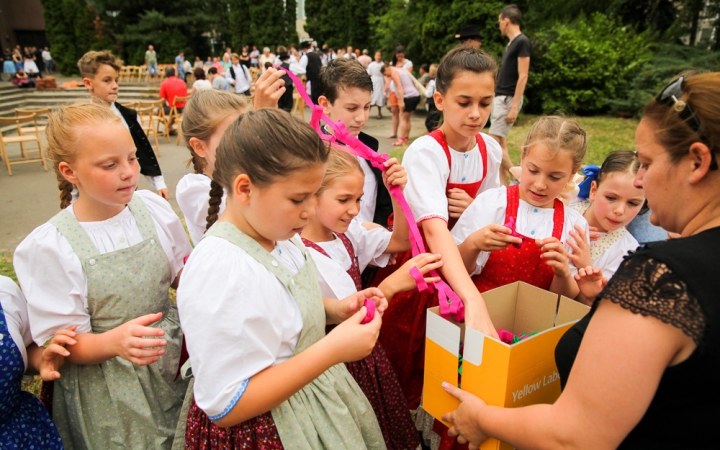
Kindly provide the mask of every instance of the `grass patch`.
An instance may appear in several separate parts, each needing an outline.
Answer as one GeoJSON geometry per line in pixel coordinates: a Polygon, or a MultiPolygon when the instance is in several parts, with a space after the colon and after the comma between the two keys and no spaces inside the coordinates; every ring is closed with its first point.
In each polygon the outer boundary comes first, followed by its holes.
{"type": "Polygon", "coordinates": [[[8,277],[12,279],[17,283],[17,279],[12,263],[12,253],[0,253],[0,275],[8,277]]]}

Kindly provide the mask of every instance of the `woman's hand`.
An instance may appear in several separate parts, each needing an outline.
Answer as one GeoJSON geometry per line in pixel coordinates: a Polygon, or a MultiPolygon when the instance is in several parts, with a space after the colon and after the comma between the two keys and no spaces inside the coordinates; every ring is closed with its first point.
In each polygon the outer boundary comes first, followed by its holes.
{"type": "Polygon", "coordinates": [[[255,96],[253,109],[258,110],[262,108],[277,108],[278,102],[281,97],[285,92],[285,82],[281,77],[285,75],[284,71],[270,67],[261,75],[255,84],[255,96]]]}
{"type": "Polygon", "coordinates": [[[360,323],[365,317],[367,312],[367,308],[363,306],[356,313],[333,329],[324,339],[328,339],[327,343],[332,347],[331,351],[337,358],[336,363],[350,362],[360,360],[368,356],[372,351],[379,335],[380,329],[382,323],[381,314],[375,314],[373,320],[365,324],[360,323]]]}
{"type": "Polygon", "coordinates": [[[607,285],[608,279],[603,276],[601,269],[588,266],[587,267],[578,269],[578,273],[573,276],[576,281],[582,297],[580,302],[590,305],[605,287],[607,285]]]}
{"type": "Polygon", "coordinates": [[[162,313],[156,313],[139,317],[124,324],[111,331],[115,334],[115,354],[137,365],[148,365],[157,361],[166,351],[162,348],[157,348],[167,346],[166,339],[148,339],[145,337],[164,336],[164,330],[157,328],[149,327],[149,325],[159,321],[162,317],[162,313]]]}
{"type": "Polygon", "coordinates": [[[567,255],[569,258],[577,268],[591,266],[593,262],[591,257],[590,246],[588,243],[587,237],[583,228],[578,225],[574,225],[574,231],[569,231],[572,238],[567,241],[568,245],[572,248],[573,252],[567,255]]]}
{"type": "Polygon", "coordinates": [[[551,237],[540,240],[536,240],[536,244],[540,247],[543,252],[541,258],[546,260],[546,264],[552,268],[555,276],[567,279],[572,277],[569,265],[568,255],[563,243],[554,237],[551,237]]]}
{"type": "Polygon", "coordinates": [[[478,418],[479,411],[486,406],[485,402],[479,398],[452,385],[444,382],[443,385],[444,390],[461,402],[457,410],[444,414],[441,420],[453,424],[448,431],[448,436],[458,436],[457,441],[461,444],[469,443],[469,449],[477,449],[489,436],[482,431],[478,418]]]}
{"type": "Polygon", "coordinates": [[[451,188],[448,193],[448,213],[451,218],[459,218],[464,211],[470,206],[474,199],[463,190],[458,188],[451,188]]]}
{"type": "Polygon", "coordinates": [[[443,264],[440,254],[423,253],[409,260],[379,284],[378,288],[384,293],[386,298],[390,299],[398,293],[411,290],[417,287],[417,282],[410,274],[410,270],[415,266],[423,276],[424,280],[428,285],[440,281],[440,277],[425,277],[430,271],[439,269],[443,264]]]}
{"type": "Polygon", "coordinates": [[[59,371],[65,361],[65,357],[69,356],[70,352],[66,348],[66,346],[72,346],[77,342],[74,338],[76,335],[75,330],[77,326],[72,326],[66,329],[62,329],[57,331],[46,348],[39,347],[36,351],[40,351],[41,355],[37,362],[39,366],[35,368],[40,375],[43,381],[52,381],[61,378],[59,371]]]}
{"type": "Polygon", "coordinates": [[[473,244],[478,250],[487,252],[501,250],[505,249],[509,244],[522,244],[522,239],[511,235],[513,231],[509,228],[498,224],[491,224],[483,228],[472,233],[469,238],[472,239],[473,244]]]}
{"type": "Polygon", "coordinates": [[[398,160],[395,158],[390,158],[382,164],[387,168],[383,173],[383,181],[386,187],[394,186],[398,186],[403,190],[407,182],[407,173],[403,166],[399,164],[398,160]]]}

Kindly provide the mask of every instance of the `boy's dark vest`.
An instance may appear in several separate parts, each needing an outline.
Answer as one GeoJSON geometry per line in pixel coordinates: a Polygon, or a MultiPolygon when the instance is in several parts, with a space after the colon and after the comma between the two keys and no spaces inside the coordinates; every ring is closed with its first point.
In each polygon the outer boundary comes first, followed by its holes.
{"type": "Polygon", "coordinates": [[[160,167],[150,142],[139,124],[136,111],[125,107],[116,102],[115,105],[128,126],[128,128],[135,144],[137,150],[136,154],[140,168],[140,173],[144,175],[153,177],[162,175],[160,167]]]}

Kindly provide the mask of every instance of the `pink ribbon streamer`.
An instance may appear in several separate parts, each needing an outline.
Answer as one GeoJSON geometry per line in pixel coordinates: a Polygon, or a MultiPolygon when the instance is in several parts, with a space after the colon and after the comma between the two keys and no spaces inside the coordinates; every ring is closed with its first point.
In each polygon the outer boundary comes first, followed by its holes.
{"type": "MultiPolygon", "coordinates": [[[[369,161],[372,166],[382,171],[386,170],[384,164],[388,159],[388,155],[376,153],[349,132],[341,121],[334,122],[325,115],[321,106],[314,104],[307,93],[301,80],[290,71],[278,67],[279,70],[283,70],[292,80],[301,98],[312,109],[312,115],[309,123],[318,133],[322,139],[333,145],[337,141],[343,143],[346,147],[334,145],[344,151],[350,150],[353,154],[369,161]],[[333,131],[333,135],[327,135],[323,133],[320,124],[321,119],[333,131]]],[[[440,314],[446,319],[451,317],[458,322],[464,322],[464,305],[459,297],[445,281],[433,282],[434,287],[438,290],[440,314]]],[[[410,208],[404,197],[402,190],[399,186],[389,186],[389,193],[395,198],[405,215],[409,228],[409,239],[411,243],[411,251],[413,257],[426,252],[420,232],[410,208]]],[[[440,277],[434,269],[430,274],[435,277],[440,277]]]]}
{"type": "Polygon", "coordinates": [[[428,290],[429,288],[428,284],[425,281],[423,276],[417,267],[413,266],[409,271],[409,274],[412,276],[416,283],[418,291],[422,292],[428,290]]]}
{"type": "Polygon", "coordinates": [[[371,300],[366,298],[364,301],[364,305],[367,309],[366,315],[361,322],[361,324],[365,324],[371,322],[373,319],[375,315],[376,310],[376,306],[375,302],[371,300]]]}

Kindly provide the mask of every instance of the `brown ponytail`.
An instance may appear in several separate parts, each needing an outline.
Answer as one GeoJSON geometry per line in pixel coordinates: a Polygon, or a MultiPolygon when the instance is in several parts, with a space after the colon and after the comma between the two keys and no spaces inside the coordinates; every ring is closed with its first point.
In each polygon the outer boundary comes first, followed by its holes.
{"type": "Polygon", "coordinates": [[[212,179],[211,186],[208,213],[207,220],[206,231],[217,221],[219,212],[220,206],[224,192],[223,187],[219,183],[212,179]]]}
{"type": "Polygon", "coordinates": [[[52,162],[60,192],[60,206],[62,210],[71,204],[73,185],[65,179],[58,169],[61,162],[71,163],[75,160],[78,144],[80,137],[77,132],[77,127],[94,126],[110,123],[120,123],[120,118],[113,113],[108,107],[95,104],[79,103],[57,109],[50,114],[46,130],[46,135],[48,144],[47,155],[52,162]]]}

